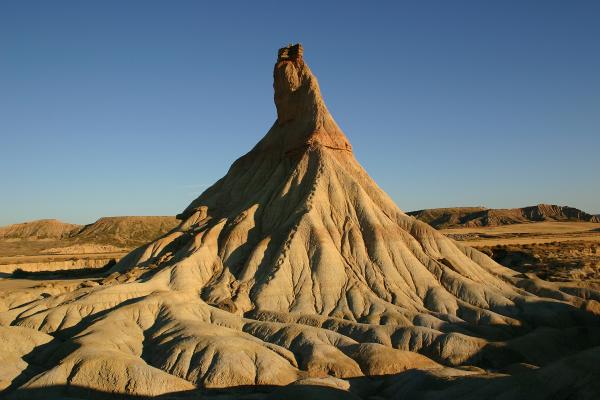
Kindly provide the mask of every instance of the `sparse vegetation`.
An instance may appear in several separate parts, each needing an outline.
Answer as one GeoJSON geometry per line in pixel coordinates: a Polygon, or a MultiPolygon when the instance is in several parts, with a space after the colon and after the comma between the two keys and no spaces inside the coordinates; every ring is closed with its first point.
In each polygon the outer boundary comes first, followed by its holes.
{"type": "Polygon", "coordinates": [[[568,241],[562,242],[554,241],[554,242],[531,245],[501,245],[480,248],[484,253],[489,255],[500,264],[524,273],[534,273],[542,279],[550,281],[574,281],[584,280],[588,282],[600,282],[600,243],[580,241],[568,241]]]}

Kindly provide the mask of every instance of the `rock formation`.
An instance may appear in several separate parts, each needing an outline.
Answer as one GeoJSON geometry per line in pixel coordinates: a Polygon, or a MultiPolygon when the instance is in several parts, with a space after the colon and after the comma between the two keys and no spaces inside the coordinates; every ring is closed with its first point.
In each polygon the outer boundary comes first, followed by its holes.
{"type": "Polygon", "coordinates": [[[119,217],[104,217],[91,224],[85,225],[68,224],[57,220],[40,220],[0,227],[0,274],[12,273],[17,270],[32,272],[76,270],[91,268],[101,268],[125,255],[134,249],[165,234],[177,226],[179,221],[173,216],[121,216],[119,217]]]}
{"type": "Polygon", "coordinates": [[[65,246],[75,243],[88,243],[118,245],[129,244],[133,243],[139,245],[152,240],[170,230],[177,225],[175,218],[171,216],[120,216],[118,217],[103,217],[91,224],[81,225],[65,223],[55,219],[49,219],[37,220],[0,227],[0,240],[25,241],[46,240],[64,240],[65,246]]]}
{"type": "Polygon", "coordinates": [[[0,240],[7,240],[24,239],[28,240],[47,239],[63,239],[68,237],[83,226],[80,225],[65,223],[55,219],[42,219],[0,227],[0,240]]]}
{"type": "MultiPolygon", "coordinates": [[[[41,289],[6,293],[0,318],[2,346],[27,331],[29,347],[13,351],[10,356],[22,366],[5,370],[3,377],[13,396],[49,395],[52,391],[69,396],[127,394],[149,396],[207,388],[235,387],[296,384],[264,396],[268,398],[286,398],[325,391],[333,398],[364,398],[375,394],[389,398],[429,390],[423,382],[454,378],[444,398],[476,389],[499,396],[515,389],[513,382],[480,368],[502,370],[521,363],[541,368],[564,356],[600,344],[600,332],[594,311],[600,292],[586,289],[565,291],[546,282],[529,279],[498,264],[480,252],[448,239],[426,224],[404,214],[357,163],[348,140],[325,107],[317,81],[304,60],[300,45],[281,49],[273,72],[277,120],[255,147],[233,164],[225,176],[199,196],[178,216],[183,222],[175,229],[124,257],[98,286],[58,289],[42,298],[41,289]],[[384,390],[371,383],[348,394],[348,379],[386,375],[401,380],[416,368],[421,375],[407,384],[395,380],[384,390]],[[473,374],[484,378],[463,381],[473,374]]],[[[597,359],[597,351],[585,353],[585,360],[597,359]]],[[[553,373],[552,367],[539,373],[539,378],[553,373]]]]}
{"type": "Polygon", "coordinates": [[[573,207],[544,204],[519,208],[507,209],[490,209],[482,207],[461,207],[426,209],[406,213],[438,229],[464,227],[495,226],[544,221],[567,221],[590,222],[600,222],[600,218],[573,207]]]}

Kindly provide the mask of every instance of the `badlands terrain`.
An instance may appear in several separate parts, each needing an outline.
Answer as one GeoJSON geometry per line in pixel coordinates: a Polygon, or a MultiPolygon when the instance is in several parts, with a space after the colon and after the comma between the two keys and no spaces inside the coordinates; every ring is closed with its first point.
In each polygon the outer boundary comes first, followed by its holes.
{"type": "Polygon", "coordinates": [[[524,273],[532,274],[545,280],[583,282],[596,285],[600,283],[600,220],[595,216],[572,207],[540,204],[540,205],[515,209],[490,209],[479,207],[460,207],[422,210],[407,213],[437,228],[448,237],[478,249],[503,265],[524,273]]]}
{"type": "Polygon", "coordinates": [[[583,282],[588,285],[593,284],[600,285],[600,223],[578,222],[539,222],[534,223],[492,227],[443,229],[441,232],[452,238],[475,248],[487,254],[501,264],[524,273],[531,273],[545,280],[583,282]]]}
{"type": "Polygon", "coordinates": [[[326,108],[316,79],[304,60],[302,48],[298,45],[280,49],[274,69],[274,98],[278,116],[268,133],[221,178],[178,215],[179,224],[158,238],[131,251],[106,272],[88,277],[45,279],[4,278],[0,282],[0,385],[6,398],[94,398],[345,399],[594,399],[600,396],[600,290],[583,282],[551,281],[501,265],[484,253],[401,211],[355,160],[350,143],[326,108]]]}
{"type": "Polygon", "coordinates": [[[0,274],[10,274],[17,270],[38,273],[45,271],[55,271],[88,268],[101,268],[118,260],[135,248],[164,234],[179,224],[175,217],[151,217],[104,217],[91,224],[85,225],[72,224],[50,219],[33,221],[0,227],[0,274]]]}
{"type": "Polygon", "coordinates": [[[549,222],[554,221],[567,222],[591,222],[600,223],[600,218],[573,207],[543,204],[533,206],[509,209],[491,209],[483,207],[462,207],[427,209],[406,213],[438,229],[468,227],[489,227],[534,222],[549,222]]]}

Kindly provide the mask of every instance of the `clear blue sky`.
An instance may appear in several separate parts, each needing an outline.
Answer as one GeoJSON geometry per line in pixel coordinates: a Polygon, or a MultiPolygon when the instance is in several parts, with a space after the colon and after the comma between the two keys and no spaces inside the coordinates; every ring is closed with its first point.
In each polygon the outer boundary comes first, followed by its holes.
{"type": "Polygon", "coordinates": [[[0,225],[40,218],[54,218],[85,224],[103,215],[174,215],[225,172],[233,161],[252,147],[267,131],[276,117],[272,97],[272,69],[278,47],[294,41],[305,45],[305,58],[319,79],[327,105],[353,144],[358,160],[404,211],[433,207],[472,205],[515,207],[545,202],[571,205],[600,214],[600,1],[519,1],[303,2],[99,1],[4,1],[0,2],[0,225]]]}

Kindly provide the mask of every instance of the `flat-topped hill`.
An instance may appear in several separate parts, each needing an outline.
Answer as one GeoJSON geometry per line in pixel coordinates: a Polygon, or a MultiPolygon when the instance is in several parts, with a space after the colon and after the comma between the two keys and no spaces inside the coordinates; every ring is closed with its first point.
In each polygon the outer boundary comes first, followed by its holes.
{"type": "Polygon", "coordinates": [[[483,207],[464,207],[442,208],[426,209],[406,213],[438,229],[463,227],[494,226],[531,222],[552,221],[563,221],[600,222],[600,218],[573,207],[565,206],[542,204],[539,205],[509,209],[491,209],[483,207]]]}

